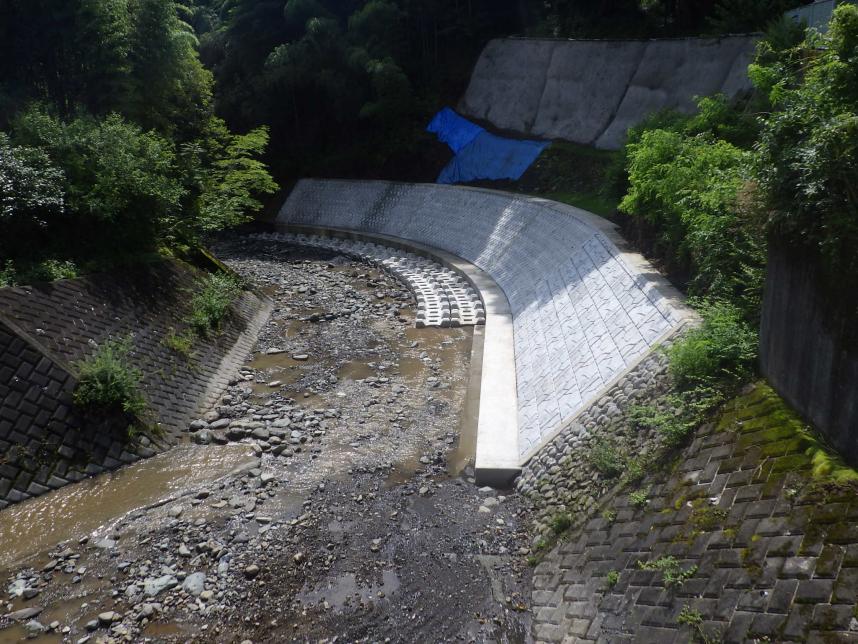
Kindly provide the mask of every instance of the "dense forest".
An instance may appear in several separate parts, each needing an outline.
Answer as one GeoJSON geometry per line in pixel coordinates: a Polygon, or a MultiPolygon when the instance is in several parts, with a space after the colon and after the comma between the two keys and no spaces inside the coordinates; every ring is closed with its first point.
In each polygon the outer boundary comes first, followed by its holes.
{"type": "MultiPolygon", "coordinates": [[[[196,244],[202,235],[242,222],[261,211],[267,198],[304,175],[432,179],[447,153],[423,131],[432,112],[459,99],[479,51],[491,37],[514,35],[565,37],[641,37],[734,33],[765,29],[785,9],[802,3],[789,0],[613,0],[595,3],[578,0],[32,0],[2,0],[0,16],[0,281],[7,283],[62,277],[158,252],[178,252],[196,244]]],[[[622,157],[623,209],[658,227],[662,219],[685,216],[655,202],[653,188],[641,189],[659,149],[669,159],[681,144],[690,155],[718,140],[718,164],[736,163],[734,186],[743,185],[751,160],[782,152],[786,133],[765,128],[756,116],[787,100],[802,82],[780,51],[793,50],[802,35],[772,49],[757,71],[765,104],[720,107],[715,97],[703,115],[737,122],[739,141],[720,123],[671,119],[672,135],[635,133],[622,157]]],[[[695,264],[692,238],[670,239],[686,232],[671,219],[657,246],[670,263],[683,265],[696,284],[726,283],[695,264]]],[[[791,178],[763,172],[763,183],[787,182],[791,178]]]]}

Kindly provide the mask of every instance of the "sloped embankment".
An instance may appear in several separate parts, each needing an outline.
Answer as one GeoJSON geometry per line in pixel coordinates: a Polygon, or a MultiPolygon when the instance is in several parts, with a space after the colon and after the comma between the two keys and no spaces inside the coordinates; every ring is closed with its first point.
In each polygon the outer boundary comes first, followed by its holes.
{"type": "Polygon", "coordinates": [[[463,114],[488,121],[499,128],[550,139],[563,139],[604,149],[616,149],[621,146],[627,129],[659,109],[673,109],[688,112],[694,109],[694,97],[722,93],[730,98],[750,89],[747,68],[752,59],[757,38],[753,36],[732,36],[716,39],[695,38],[640,41],[611,41],[516,39],[497,39],[490,42],[481,54],[459,108],[463,114]]]}
{"type": "Polygon", "coordinates": [[[574,642],[607,638],[611,641],[711,641],[740,642],[755,638],[765,641],[851,641],[858,622],[853,616],[858,583],[858,494],[854,471],[839,464],[767,385],[760,384],[728,405],[717,423],[702,427],[672,470],[649,476],[634,494],[621,494],[601,513],[558,545],[535,570],[533,599],[536,638],[541,641],[558,641],[571,635],[574,642]]]}
{"type": "Polygon", "coordinates": [[[178,260],[146,264],[118,272],[25,287],[0,289],[0,455],[0,508],[152,454],[170,444],[181,429],[225,388],[232,369],[237,367],[255,340],[256,332],[270,311],[270,303],[247,290],[232,304],[232,311],[221,330],[195,342],[186,356],[170,348],[168,338],[186,329],[190,298],[201,289],[200,271],[178,260]],[[77,364],[108,339],[131,338],[130,363],[142,373],[141,388],[148,405],[147,424],[157,424],[161,431],[128,438],[123,423],[107,421],[95,424],[83,420],[71,403],[77,375],[77,364]]]}

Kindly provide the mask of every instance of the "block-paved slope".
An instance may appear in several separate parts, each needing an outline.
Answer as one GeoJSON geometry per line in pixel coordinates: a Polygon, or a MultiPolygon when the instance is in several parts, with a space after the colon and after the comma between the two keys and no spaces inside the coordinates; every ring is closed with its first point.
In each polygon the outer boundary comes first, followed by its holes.
{"type": "Polygon", "coordinates": [[[833,465],[836,474],[855,474],[839,467],[811,436],[802,431],[802,423],[766,385],[759,385],[753,392],[733,402],[717,425],[702,428],[672,473],[652,476],[642,484],[650,500],[644,508],[634,506],[626,493],[617,498],[608,512],[590,521],[553,550],[535,571],[533,600],[535,639],[550,642],[743,642],[747,641],[858,642],[858,621],[854,617],[858,579],[858,492],[854,483],[834,483],[831,477],[816,476],[833,465]],[[640,569],[638,562],[664,562],[664,557],[675,557],[680,571],[694,571],[683,584],[666,585],[662,572],[640,569]],[[701,620],[698,627],[680,623],[690,616],[701,620]],[[619,574],[615,584],[609,583],[612,570],[619,574]]]}
{"type": "Polygon", "coordinates": [[[8,505],[82,479],[89,476],[153,454],[164,445],[147,438],[129,441],[122,436],[129,419],[121,418],[108,419],[97,425],[88,425],[79,418],[72,405],[72,394],[77,381],[68,370],[48,357],[40,346],[0,321],[0,456],[0,510],[8,505]]]}
{"type": "Polygon", "coordinates": [[[196,344],[190,360],[176,354],[163,343],[170,331],[182,332],[190,296],[197,288],[198,271],[186,264],[170,261],[158,262],[114,274],[103,274],[27,287],[0,289],[0,496],[0,507],[153,453],[153,449],[164,448],[226,385],[231,372],[251,348],[257,331],[270,311],[270,304],[248,291],[235,303],[231,317],[222,332],[196,344]],[[163,429],[163,441],[152,435],[136,443],[125,440],[121,426],[90,427],[76,417],[69,401],[75,384],[75,363],[88,356],[106,339],[132,337],[131,361],[142,373],[142,389],[151,410],[151,419],[163,429]]]}

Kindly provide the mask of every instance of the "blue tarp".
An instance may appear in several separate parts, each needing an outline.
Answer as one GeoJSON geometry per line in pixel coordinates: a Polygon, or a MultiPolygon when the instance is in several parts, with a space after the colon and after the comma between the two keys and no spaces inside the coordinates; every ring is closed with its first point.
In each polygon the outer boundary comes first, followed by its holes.
{"type": "Polygon", "coordinates": [[[518,180],[550,143],[546,142],[505,139],[484,131],[453,158],[440,174],[437,183],[447,184],[467,182],[484,179],[505,179],[518,180]]]}
{"type": "Polygon", "coordinates": [[[450,108],[445,108],[438,112],[427,127],[427,131],[436,134],[439,140],[446,143],[456,155],[477,137],[484,129],[462,117],[450,108]]]}
{"type": "Polygon", "coordinates": [[[484,179],[519,179],[550,143],[537,141],[508,139],[494,135],[457,114],[449,108],[444,108],[434,117],[427,130],[437,134],[439,139],[448,144],[456,155],[439,175],[437,182],[443,184],[467,182],[484,179]]]}

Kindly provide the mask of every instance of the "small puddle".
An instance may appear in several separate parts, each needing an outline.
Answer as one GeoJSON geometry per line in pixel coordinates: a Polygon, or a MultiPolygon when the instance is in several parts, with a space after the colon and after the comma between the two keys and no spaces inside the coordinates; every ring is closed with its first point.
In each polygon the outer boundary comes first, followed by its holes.
{"type": "Polygon", "coordinates": [[[9,566],[27,557],[52,547],[59,542],[82,537],[89,534],[106,523],[138,508],[148,505],[178,492],[195,488],[255,461],[251,449],[245,445],[210,446],[182,445],[154,457],[17,504],[0,512],[0,568],[9,566]]]}
{"type": "Polygon", "coordinates": [[[327,602],[331,609],[339,612],[348,607],[356,607],[361,604],[378,601],[390,595],[399,589],[400,583],[398,576],[394,570],[383,570],[382,575],[382,583],[378,585],[372,584],[365,586],[359,584],[354,573],[347,573],[329,581],[327,586],[303,592],[297,597],[303,604],[312,606],[327,602]]]}
{"type": "Polygon", "coordinates": [[[340,380],[353,380],[351,381],[361,380],[375,376],[375,370],[368,362],[353,361],[344,363],[338,370],[337,375],[340,380]]]}
{"type": "Polygon", "coordinates": [[[308,364],[309,360],[295,360],[288,352],[283,353],[267,354],[259,354],[246,366],[259,371],[280,371],[294,368],[308,364]]]}

